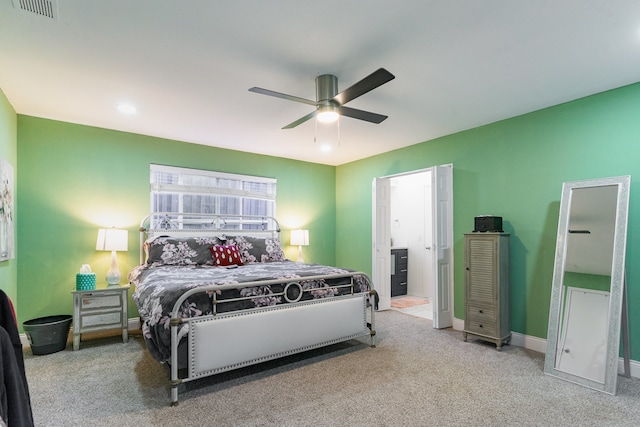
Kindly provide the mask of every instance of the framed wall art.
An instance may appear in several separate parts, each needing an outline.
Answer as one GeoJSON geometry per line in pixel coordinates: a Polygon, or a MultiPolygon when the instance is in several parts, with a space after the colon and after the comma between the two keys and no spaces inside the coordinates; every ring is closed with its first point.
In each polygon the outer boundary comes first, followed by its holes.
{"type": "Polygon", "coordinates": [[[14,168],[5,160],[0,157],[0,262],[14,258],[14,168]]]}

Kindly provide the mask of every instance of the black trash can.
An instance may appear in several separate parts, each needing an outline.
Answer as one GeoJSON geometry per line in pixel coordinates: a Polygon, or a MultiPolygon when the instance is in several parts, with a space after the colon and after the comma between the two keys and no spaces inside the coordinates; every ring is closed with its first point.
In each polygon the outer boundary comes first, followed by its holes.
{"type": "Polygon", "coordinates": [[[23,328],[31,346],[32,353],[35,355],[44,355],[54,353],[65,349],[72,320],[72,315],[55,315],[29,320],[23,323],[23,328]]]}

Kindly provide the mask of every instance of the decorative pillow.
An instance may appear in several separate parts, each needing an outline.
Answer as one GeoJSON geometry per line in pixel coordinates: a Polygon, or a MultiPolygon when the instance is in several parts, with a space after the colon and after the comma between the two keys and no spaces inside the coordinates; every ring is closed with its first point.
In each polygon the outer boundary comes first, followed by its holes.
{"type": "Polygon", "coordinates": [[[279,239],[275,238],[268,238],[244,236],[224,236],[220,238],[225,240],[225,245],[235,245],[238,249],[241,259],[244,264],[253,263],[266,262],[283,261],[286,259],[283,251],[280,245],[279,239]]]}
{"type": "Polygon", "coordinates": [[[210,247],[210,248],[214,261],[214,265],[223,267],[227,266],[236,265],[240,266],[243,265],[238,249],[235,245],[218,245],[210,247]]]}
{"type": "Polygon", "coordinates": [[[210,249],[211,245],[217,245],[221,243],[217,237],[189,237],[181,238],[159,237],[145,244],[148,253],[147,264],[154,265],[213,265],[213,258],[210,249]]]}

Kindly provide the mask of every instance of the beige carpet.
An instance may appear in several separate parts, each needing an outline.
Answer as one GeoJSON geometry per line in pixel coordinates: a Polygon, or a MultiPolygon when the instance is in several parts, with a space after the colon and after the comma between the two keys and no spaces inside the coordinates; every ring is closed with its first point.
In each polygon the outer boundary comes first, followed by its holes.
{"type": "Polygon", "coordinates": [[[179,406],[169,407],[167,370],[151,358],[140,336],[133,334],[128,343],[123,344],[119,336],[83,341],[79,351],[73,352],[70,344],[65,351],[43,356],[33,356],[26,350],[25,361],[36,425],[48,427],[91,426],[145,427],[182,426],[232,426],[246,427],[269,426],[334,426],[338,427],[387,426],[640,426],[640,380],[618,377],[618,396],[611,396],[547,376],[543,372],[544,355],[517,347],[507,346],[497,352],[494,345],[472,340],[464,342],[461,331],[434,330],[430,321],[392,310],[376,314],[378,346],[374,348],[356,340],[219,375],[182,386],[179,406]]]}

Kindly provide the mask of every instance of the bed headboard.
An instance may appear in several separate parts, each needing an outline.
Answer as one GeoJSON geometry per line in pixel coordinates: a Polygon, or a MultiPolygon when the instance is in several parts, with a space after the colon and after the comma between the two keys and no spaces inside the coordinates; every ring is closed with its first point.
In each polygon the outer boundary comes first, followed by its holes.
{"type": "Polygon", "coordinates": [[[183,237],[235,235],[279,238],[280,226],[275,218],[264,216],[204,214],[158,212],[147,215],[140,223],[140,247],[141,263],[144,257],[144,243],[159,236],[183,237]]]}

